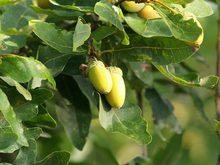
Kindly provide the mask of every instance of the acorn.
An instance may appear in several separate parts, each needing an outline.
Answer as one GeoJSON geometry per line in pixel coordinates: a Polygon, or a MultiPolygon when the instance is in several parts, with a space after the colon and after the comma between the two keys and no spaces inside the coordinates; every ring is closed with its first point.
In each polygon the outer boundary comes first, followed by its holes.
{"type": "Polygon", "coordinates": [[[88,71],[87,69],[89,79],[94,87],[99,93],[104,94],[109,93],[111,91],[112,87],[112,79],[109,70],[107,69],[106,68],[102,61],[100,61],[95,59],[90,62],[88,66],[88,71]]]}
{"type": "Polygon", "coordinates": [[[149,5],[146,5],[142,10],[138,12],[138,14],[141,18],[148,19],[156,19],[161,18],[161,17],[156,10],[152,9],[154,8],[149,5]]]}
{"type": "Polygon", "coordinates": [[[112,81],[112,88],[110,92],[106,94],[105,93],[105,97],[107,101],[112,107],[117,108],[121,108],[123,106],[125,99],[125,97],[126,93],[124,80],[122,76],[123,76],[122,70],[120,68],[116,67],[109,67],[106,69],[108,69],[111,75],[112,81]]]}
{"type": "Polygon", "coordinates": [[[144,8],[145,4],[146,3],[136,3],[133,1],[125,1],[121,3],[122,7],[129,12],[138,12],[142,9],[144,8]]]}

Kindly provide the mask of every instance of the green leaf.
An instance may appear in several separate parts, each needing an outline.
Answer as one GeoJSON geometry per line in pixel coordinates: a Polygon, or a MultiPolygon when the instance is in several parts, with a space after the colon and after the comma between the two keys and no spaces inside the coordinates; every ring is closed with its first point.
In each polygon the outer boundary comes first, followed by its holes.
{"type": "Polygon", "coordinates": [[[23,147],[20,149],[15,161],[13,164],[16,165],[34,165],[36,161],[37,149],[36,141],[34,139],[30,139],[29,141],[28,139],[29,147],[23,147]]]}
{"type": "Polygon", "coordinates": [[[102,26],[100,27],[94,31],[92,32],[91,36],[98,42],[111,35],[117,32],[117,29],[114,27],[104,26],[102,26]]]}
{"type": "Polygon", "coordinates": [[[112,4],[111,4],[106,1],[102,0],[102,1],[96,3],[94,10],[97,15],[106,21],[109,22],[119,29],[121,31],[125,30],[124,29],[122,24],[119,18],[119,14],[116,12],[117,10],[113,8],[117,8],[116,6],[112,6],[112,4]]]}
{"type": "Polygon", "coordinates": [[[31,96],[30,92],[17,82],[11,78],[9,77],[4,77],[0,76],[1,79],[9,85],[12,86],[16,87],[17,91],[22,95],[23,95],[26,100],[32,100],[32,96],[31,96]]]}
{"type": "Polygon", "coordinates": [[[175,69],[170,65],[164,65],[166,66],[158,65],[154,65],[162,74],[172,81],[178,84],[180,84],[185,86],[194,87],[196,86],[208,88],[214,88],[217,84],[219,79],[218,77],[213,75],[201,78],[197,74],[191,73],[193,74],[183,75],[178,75],[174,72],[171,70],[175,69]]]}
{"type": "Polygon", "coordinates": [[[166,128],[167,127],[171,129],[177,133],[181,133],[182,129],[178,121],[173,112],[173,107],[171,103],[167,100],[161,97],[157,90],[154,88],[147,88],[145,92],[145,95],[147,99],[148,99],[152,109],[153,115],[155,122],[160,129],[166,128]]]}
{"type": "Polygon", "coordinates": [[[55,128],[57,125],[56,121],[53,118],[47,111],[46,108],[42,107],[44,106],[39,106],[38,110],[38,114],[36,115],[32,118],[26,118],[25,123],[29,124],[27,125],[37,126],[45,128],[55,128]]]}
{"type": "Polygon", "coordinates": [[[17,135],[12,131],[11,127],[3,127],[5,128],[0,128],[0,140],[1,138],[0,143],[0,151],[5,150],[3,149],[7,148],[17,141],[17,135]]]}
{"type": "Polygon", "coordinates": [[[34,105],[29,102],[26,102],[18,106],[14,107],[14,109],[16,113],[17,117],[23,121],[29,120],[35,116],[37,115],[38,111],[36,105],[34,105]]]}
{"type": "Polygon", "coordinates": [[[99,120],[102,127],[106,130],[110,132],[117,132],[123,134],[132,139],[142,144],[147,144],[151,142],[151,135],[148,133],[147,128],[147,124],[145,120],[141,117],[141,109],[137,106],[132,106],[124,107],[118,110],[119,109],[110,109],[104,101],[100,95],[99,104],[99,120]]]}
{"type": "Polygon", "coordinates": [[[59,52],[55,49],[52,48],[48,46],[39,46],[38,52],[37,55],[38,60],[42,62],[51,72],[54,76],[56,76],[62,72],[65,67],[65,66],[70,58],[71,58],[72,54],[64,54],[59,52]]]}
{"type": "Polygon", "coordinates": [[[156,36],[171,37],[172,35],[168,27],[164,22],[162,19],[158,19],[148,20],[143,19],[136,14],[128,14],[124,17],[127,24],[128,24],[130,28],[140,35],[144,37],[152,37],[156,36]]]}
{"type": "Polygon", "coordinates": [[[44,159],[36,163],[36,165],[67,165],[70,158],[70,153],[67,152],[57,151],[55,152],[54,152],[49,155],[44,159]]]}
{"type": "MultiPolygon", "coordinates": [[[[129,62],[128,65],[130,69],[139,80],[146,86],[146,85],[148,86],[152,86],[153,84],[153,74],[151,74],[151,65],[146,63],[140,62],[129,62]]],[[[133,82],[131,80],[131,86],[133,82]]],[[[136,84],[133,85],[136,86],[136,84]]]]}
{"type": "Polygon", "coordinates": [[[213,14],[213,12],[212,8],[208,5],[206,1],[202,0],[195,0],[191,3],[187,4],[185,8],[183,10],[184,12],[188,12],[192,13],[197,17],[205,17],[209,16],[213,14]]]}
{"type": "Polygon", "coordinates": [[[67,9],[69,9],[82,12],[93,12],[93,8],[89,6],[75,6],[74,4],[72,5],[62,5],[56,2],[56,0],[50,0],[50,2],[54,5],[67,9]]]}
{"type": "Polygon", "coordinates": [[[10,93],[7,93],[9,98],[10,98],[11,104],[13,106],[17,116],[19,116],[17,117],[23,121],[25,121],[30,120],[38,114],[38,106],[44,103],[49,99],[53,97],[53,93],[51,90],[44,88],[37,88],[33,90],[30,90],[30,92],[33,98],[31,101],[27,101],[22,97],[18,94],[15,94],[15,91],[13,90],[12,89],[10,93]],[[13,96],[13,100],[12,98],[13,96]]]}
{"type": "Polygon", "coordinates": [[[183,13],[179,14],[180,13],[175,14],[172,12],[170,12],[170,10],[155,6],[155,7],[161,16],[162,18],[169,28],[172,34],[175,38],[183,41],[192,43],[193,42],[197,40],[202,33],[202,28],[198,26],[198,23],[196,22],[196,18],[189,17],[187,14],[183,13]]]}
{"type": "Polygon", "coordinates": [[[191,2],[194,0],[162,0],[160,1],[166,3],[179,4],[186,4],[191,2]]]}
{"type": "Polygon", "coordinates": [[[24,136],[24,132],[21,121],[17,118],[15,113],[9,102],[7,97],[4,92],[0,89],[0,110],[2,113],[4,117],[11,127],[13,131],[18,137],[17,142],[22,146],[28,146],[28,143],[26,137],[24,136]]]}
{"type": "MultiPolygon", "coordinates": [[[[42,132],[42,131],[39,127],[37,128],[29,128],[24,130],[25,137],[28,139],[35,139],[39,138],[39,137],[42,132]]],[[[12,153],[22,147],[20,146],[22,145],[18,144],[18,142],[16,142],[14,143],[8,147],[4,149],[0,150],[0,152],[7,153],[12,153]]]]}
{"type": "Polygon", "coordinates": [[[41,8],[37,6],[31,6],[31,7],[36,13],[41,14],[45,14],[52,17],[56,17],[56,19],[66,19],[71,20],[76,19],[81,16],[82,18],[83,14],[83,13],[77,11],[57,9],[49,9],[51,8],[45,9],[41,8]]]}
{"type": "Polygon", "coordinates": [[[55,24],[43,22],[34,22],[33,28],[33,32],[42,40],[48,45],[62,53],[64,53],[71,54],[73,49],[73,32],[70,31],[70,32],[64,30],[58,29],[57,28],[55,25],[55,24]]]}
{"type": "Polygon", "coordinates": [[[30,91],[33,98],[31,101],[32,104],[39,105],[45,103],[45,101],[51,99],[54,95],[52,91],[46,88],[38,88],[30,91]]]}
{"type": "Polygon", "coordinates": [[[22,35],[12,35],[0,34],[0,54],[6,54],[16,52],[18,52],[20,48],[24,47],[26,44],[27,36],[20,34],[22,35]]]}
{"type": "Polygon", "coordinates": [[[35,139],[35,140],[39,138],[41,133],[42,133],[42,129],[38,127],[33,127],[31,128],[26,128],[24,133],[25,133],[26,138],[29,139],[35,139]]]}
{"type": "Polygon", "coordinates": [[[17,31],[21,29],[28,25],[28,21],[32,19],[37,19],[38,17],[31,9],[26,6],[19,4],[15,5],[13,5],[8,8],[7,9],[2,15],[1,18],[1,31],[3,31],[15,33],[20,33],[17,31]]]}
{"type": "Polygon", "coordinates": [[[77,51],[77,47],[78,48],[84,44],[84,43],[89,37],[91,33],[91,28],[89,24],[83,24],[83,23],[80,18],[79,18],[77,22],[73,37],[73,51],[77,51]]]}
{"type": "Polygon", "coordinates": [[[18,1],[20,0],[1,0],[0,2],[0,6],[2,6],[12,4],[17,2],[18,1]]]}
{"type": "Polygon", "coordinates": [[[194,52],[191,47],[184,42],[177,40],[173,38],[164,38],[160,37],[156,38],[142,38],[144,37],[134,35],[130,37],[130,45],[128,46],[121,45],[118,47],[117,45],[114,49],[104,50],[101,53],[102,56],[112,54],[118,56],[118,58],[121,58],[125,60],[134,61],[138,61],[145,62],[143,61],[151,62],[155,64],[165,65],[168,64],[174,63],[178,63],[186,59],[194,54],[194,52]]]}
{"type": "Polygon", "coordinates": [[[55,82],[51,74],[45,66],[40,62],[31,58],[13,55],[3,55],[5,56],[0,56],[0,74],[11,78],[20,83],[24,83],[28,82],[33,78],[38,78],[42,80],[48,80],[53,86],[55,89],[55,82]]]}
{"type": "Polygon", "coordinates": [[[88,99],[84,96],[76,82],[72,77],[62,75],[57,78],[57,86],[59,90],[60,93],[64,98],[57,96],[57,104],[58,106],[57,115],[60,121],[63,125],[68,136],[74,145],[77,149],[82,150],[84,145],[85,145],[87,136],[88,136],[91,119],[91,115],[89,103],[88,99]]]}
{"type": "Polygon", "coordinates": [[[88,78],[85,77],[80,75],[78,76],[79,75],[74,75],[73,77],[79,87],[81,91],[87,98],[92,106],[91,107],[91,108],[95,108],[94,107],[98,109],[98,104],[99,100],[97,92],[92,85],[88,78]]]}

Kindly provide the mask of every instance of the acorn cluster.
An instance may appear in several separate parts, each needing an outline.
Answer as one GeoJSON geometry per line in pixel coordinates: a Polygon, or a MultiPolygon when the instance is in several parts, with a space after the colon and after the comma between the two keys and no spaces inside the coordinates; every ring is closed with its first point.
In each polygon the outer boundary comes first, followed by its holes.
{"type": "Polygon", "coordinates": [[[148,19],[154,19],[161,18],[161,17],[156,10],[153,9],[151,5],[143,3],[136,3],[133,1],[126,1],[122,2],[122,6],[126,11],[134,13],[138,13],[138,14],[141,18],[148,19]]]}
{"type": "Polygon", "coordinates": [[[125,99],[125,86],[123,77],[123,73],[121,69],[115,66],[105,67],[104,63],[101,61],[94,59],[89,63],[87,71],[88,75],[90,81],[94,87],[99,93],[104,94],[107,101],[112,107],[116,108],[120,108],[123,106],[125,99]]]}

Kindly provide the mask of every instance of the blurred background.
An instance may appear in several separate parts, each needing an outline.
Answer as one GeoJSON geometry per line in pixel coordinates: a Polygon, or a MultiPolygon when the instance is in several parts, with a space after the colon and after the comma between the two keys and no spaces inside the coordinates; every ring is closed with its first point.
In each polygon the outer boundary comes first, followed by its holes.
{"type": "MultiPolygon", "coordinates": [[[[147,147],[147,160],[143,162],[140,159],[140,163],[132,163],[135,164],[173,165],[215,165],[217,162],[218,153],[220,152],[220,143],[215,131],[215,127],[214,122],[215,118],[214,95],[214,90],[211,90],[200,88],[195,89],[201,99],[195,104],[196,100],[193,103],[192,97],[181,92],[176,93],[175,89],[172,87],[163,88],[165,87],[159,83],[155,83],[159,93],[165,98],[172,102],[174,109],[174,113],[182,129],[182,134],[177,134],[165,128],[158,131],[158,127],[154,125],[149,103],[147,99],[144,100],[144,115],[148,123],[149,131],[152,134],[153,138],[152,142],[147,147]],[[209,120],[205,120],[199,111],[198,106],[205,106],[200,108],[204,109],[205,114],[208,116],[209,120]],[[203,105],[199,104],[199,101],[203,102],[203,105]]],[[[40,138],[38,142],[38,159],[41,159],[50,153],[55,150],[65,150],[71,152],[71,164],[106,165],[123,164],[127,164],[137,157],[142,155],[143,146],[142,146],[122,135],[118,134],[107,133],[100,125],[97,118],[94,117],[90,130],[88,141],[82,152],[73,147],[71,143],[64,135],[64,128],[59,127],[55,130],[49,130],[50,134],[45,134],[45,138],[40,138]]],[[[214,11],[213,15],[200,20],[203,27],[205,36],[204,41],[198,54],[186,61],[186,64],[190,67],[195,68],[201,76],[205,76],[215,74],[216,52],[217,30],[217,6],[213,3],[209,3],[214,11]]],[[[131,95],[127,96],[130,101],[136,102],[135,95],[127,85],[127,90],[130,90],[131,95]]]]}

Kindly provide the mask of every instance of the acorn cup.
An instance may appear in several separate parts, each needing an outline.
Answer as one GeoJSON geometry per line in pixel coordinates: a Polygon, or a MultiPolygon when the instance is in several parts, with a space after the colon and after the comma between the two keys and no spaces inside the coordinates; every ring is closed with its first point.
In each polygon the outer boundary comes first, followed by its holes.
{"type": "Polygon", "coordinates": [[[126,93],[124,80],[122,76],[123,76],[122,70],[120,68],[116,67],[109,67],[106,69],[108,69],[111,75],[112,81],[112,88],[110,92],[106,94],[105,93],[105,97],[107,101],[112,107],[117,108],[121,108],[123,106],[125,99],[125,97],[126,93]]]}
{"type": "Polygon", "coordinates": [[[106,68],[102,61],[101,61],[94,59],[89,63],[87,71],[89,79],[94,87],[99,93],[104,94],[109,93],[111,91],[112,87],[112,79],[109,70],[107,69],[106,68]]]}

